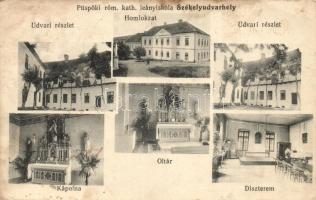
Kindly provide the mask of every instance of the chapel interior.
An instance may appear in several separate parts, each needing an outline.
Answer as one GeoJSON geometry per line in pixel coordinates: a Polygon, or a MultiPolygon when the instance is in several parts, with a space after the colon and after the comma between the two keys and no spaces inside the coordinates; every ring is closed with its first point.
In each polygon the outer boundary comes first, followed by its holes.
{"type": "Polygon", "coordinates": [[[77,115],[55,114],[10,114],[9,139],[9,183],[26,183],[56,185],[103,185],[103,146],[104,120],[103,115],[77,115]]]}

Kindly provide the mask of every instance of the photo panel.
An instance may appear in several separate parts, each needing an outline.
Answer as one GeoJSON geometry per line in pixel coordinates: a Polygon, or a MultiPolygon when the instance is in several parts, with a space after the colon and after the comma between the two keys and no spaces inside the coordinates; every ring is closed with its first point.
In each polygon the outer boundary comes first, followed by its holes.
{"type": "Polygon", "coordinates": [[[214,85],[213,100],[213,109],[224,110],[301,110],[301,52],[298,47],[294,47],[284,44],[238,44],[214,43],[214,75],[212,76],[214,85]]]}
{"type": "Polygon", "coordinates": [[[209,150],[210,101],[210,88],[209,84],[181,84],[141,83],[119,83],[120,102],[118,114],[116,115],[115,134],[115,152],[130,153],[161,153],[192,154],[208,154],[209,150]]]}
{"type": "Polygon", "coordinates": [[[87,114],[83,115],[75,114],[42,114],[10,113],[9,132],[9,178],[8,182],[12,184],[33,184],[56,185],[104,185],[103,177],[104,163],[104,116],[100,114],[87,114]]]}
{"type": "Polygon", "coordinates": [[[190,15],[184,14],[173,14],[155,15],[152,20],[143,21],[134,19],[128,15],[123,15],[115,14],[114,32],[113,59],[113,75],[116,77],[148,77],[161,78],[165,77],[180,78],[210,78],[210,48],[211,38],[208,32],[209,28],[209,19],[207,15],[200,15],[194,14],[190,15]]]}
{"type": "Polygon", "coordinates": [[[313,171],[313,115],[311,114],[253,114],[231,113],[214,113],[213,118],[213,144],[212,177],[213,183],[237,183],[244,182],[253,183],[264,182],[275,183],[279,182],[290,183],[312,183],[313,171]]]}
{"type": "Polygon", "coordinates": [[[87,43],[76,44],[52,43],[37,42],[33,43],[29,42],[18,42],[18,66],[19,70],[18,81],[18,110],[55,110],[78,111],[116,111],[116,81],[111,78],[111,42],[87,43]]]}

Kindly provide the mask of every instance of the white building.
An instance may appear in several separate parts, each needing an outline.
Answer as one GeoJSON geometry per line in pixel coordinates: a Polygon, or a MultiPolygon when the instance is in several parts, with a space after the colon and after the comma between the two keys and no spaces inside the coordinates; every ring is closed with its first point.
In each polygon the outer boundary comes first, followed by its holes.
{"type": "Polygon", "coordinates": [[[65,110],[100,110],[113,111],[115,110],[116,94],[116,84],[114,80],[102,76],[102,79],[96,79],[89,67],[89,61],[80,62],[79,60],[68,60],[68,56],[65,54],[65,61],[60,61],[47,63],[43,63],[32,45],[27,42],[23,43],[19,43],[19,67],[21,74],[27,70],[34,68],[39,70],[38,76],[41,78],[41,86],[35,96],[35,86],[23,80],[23,75],[20,76],[19,85],[20,90],[19,93],[19,109],[42,109],[65,110]],[[71,66],[70,72],[80,80],[81,84],[77,84],[75,80],[72,84],[63,77],[59,77],[55,81],[47,81],[47,75],[54,67],[52,66],[64,66],[66,71],[66,65],[71,66]],[[22,102],[23,96],[23,90],[25,95],[28,87],[29,89],[24,107],[22,102]],[[35,98],[36,104],[33,103],[35,98]]]}
{"type": "Polygon", "coordinates": [[[213,100],[214,106],[220,108],[223,106],[237,106],[242,105],[273,108],[296,109],[300,109],[300,97],[301,75],[299,69],[296,75],[291,74],[289,68],[294,65],[300,68],[299,50],[288,51],[288,55],[282,67],[283,75],[279,74],[278,75],[275,81],[272,81],[272,73],[267,72],[263,75],[256,74],[254,80],[242,81],[247,72],[250,68],[265,69],[273,57],[266,58],[263,54],[261,59],[247,62],[243,62],[239,59],[241,66],[236,68],[232,57],[233,55],[231,51],[225,51],[225,47],[219,45],[218,43],[214,50],[214,70],[215,77],[213,83],[213,100]],[[226,73],[232,76],[227,75],[226,78],[231,77],[225,81],[225,75],[223,79],[223,73],[226,73]]]}
{"type": "Polygon", "coordinates": [[[18,47],[18,56],[19,74],[21,74],[19,77],[19,82],[18,103],[19,107],[31,107],[35,106],[38,107],[42,107],[43,105],[43,88],[39,89],[37,93],[35,94],[36,89],[34,85],[34,84],[25,81],[23,78],[22,74],[27,71],[37,69],[38,71],[38,78],[43,78],[45,75],[45,66],[34,49],[34,46],[32,45],[28,42],[19,42],[18,47]],[[23,98],[23,92],[25,96],[23,98]]]}
{"type": "Polygon", "coordinates": [[[115,103],[116,99],[115,94],[116,88],[116,84],[114,80],[108,79],[110,80],[103,80],[103,82],[97,81],[97,83],[90,86],[85,86],[79,87],[74,84],[67,83],[62,87],[58,87],[58,84],[53,84],[51,88],[48,88],[45,92],[45,99],[46,103],[45,105],[48,109],[61,110],[80,110],[93,111],[100,110],[115,111],[115,103]]]}
{"type": "MultiPolygon", "coordinates": [[[[180,20],[176,23],[168,24],[166,23],[160,26],[155,26],[148,30],[143,33],[138,33],[132,36],[129,36],[128,39],[124,40],[125,44],[129,46],[132,52],[136,47],[141,47],[145,48],[146,52],[146,57],[151,59],[160,60],[170,60],[190,62],[194,62],[209,61],[210,57],[210,37],[207,33],[187,22],[180,20]]],[[[118,40],[123,37],[118,37],[117,42],[118,40]]]]}

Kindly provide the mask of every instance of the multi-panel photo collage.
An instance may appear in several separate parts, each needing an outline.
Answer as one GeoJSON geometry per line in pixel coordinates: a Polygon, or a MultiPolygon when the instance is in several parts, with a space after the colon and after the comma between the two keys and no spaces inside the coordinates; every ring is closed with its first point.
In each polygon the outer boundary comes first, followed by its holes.
{"type": "MultiPolygon", "coordinates": [[[[210,34],[209,18],[202,15],[193,17],[183,14],[159,16],[156,22],[141,22],[134,25],[129,24],[119,15],[115,16],[112,40],[93,43],[78,43],[72,46],[51,42],[38,42],[22,41],[18,43],[18,100],[17,111],[9,114],[9,183],[16,184],[73,185],[105,185],[104,177],[107,167],[104,138],[110,138],[113,145],[112,154],[123,157],[133,153],[141,159],[146,154],[161,157],[177,154],[182,157],[206,155],[211,169],[205,176],[211,184],[244,182],[251,183],[260,181],[275,182],[312,183],[313,171],[313,114],[301,112],[302,93],[301,87],[302,55],[299,47],[281,43],[250,43],[238,42],[234,43],[219,41],[210,34]],[[114,124],[107,124],[105,113],[114,117],[114,124]]],[[[162,163],[171,161],[163,159],[157,160],[162,163]]]]}

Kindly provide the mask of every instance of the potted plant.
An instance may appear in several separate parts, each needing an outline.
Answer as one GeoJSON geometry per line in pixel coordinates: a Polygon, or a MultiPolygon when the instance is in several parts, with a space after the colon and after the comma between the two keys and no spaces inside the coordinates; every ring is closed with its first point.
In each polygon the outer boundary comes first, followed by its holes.
{"type": "Polygon", "coordinates": [[[98,164],[100,161],[99,157],[98,159],[98,154],[93,154],[86,151],[82,151],[78,156],[78,160],[81,165],[81,169],[79,173],[79,176],[83,177],[85,180],[85,185],[88,185],[89,183],[89,177],[94,175],[95,173],[95,169],[96,169],[98,164]]]}

